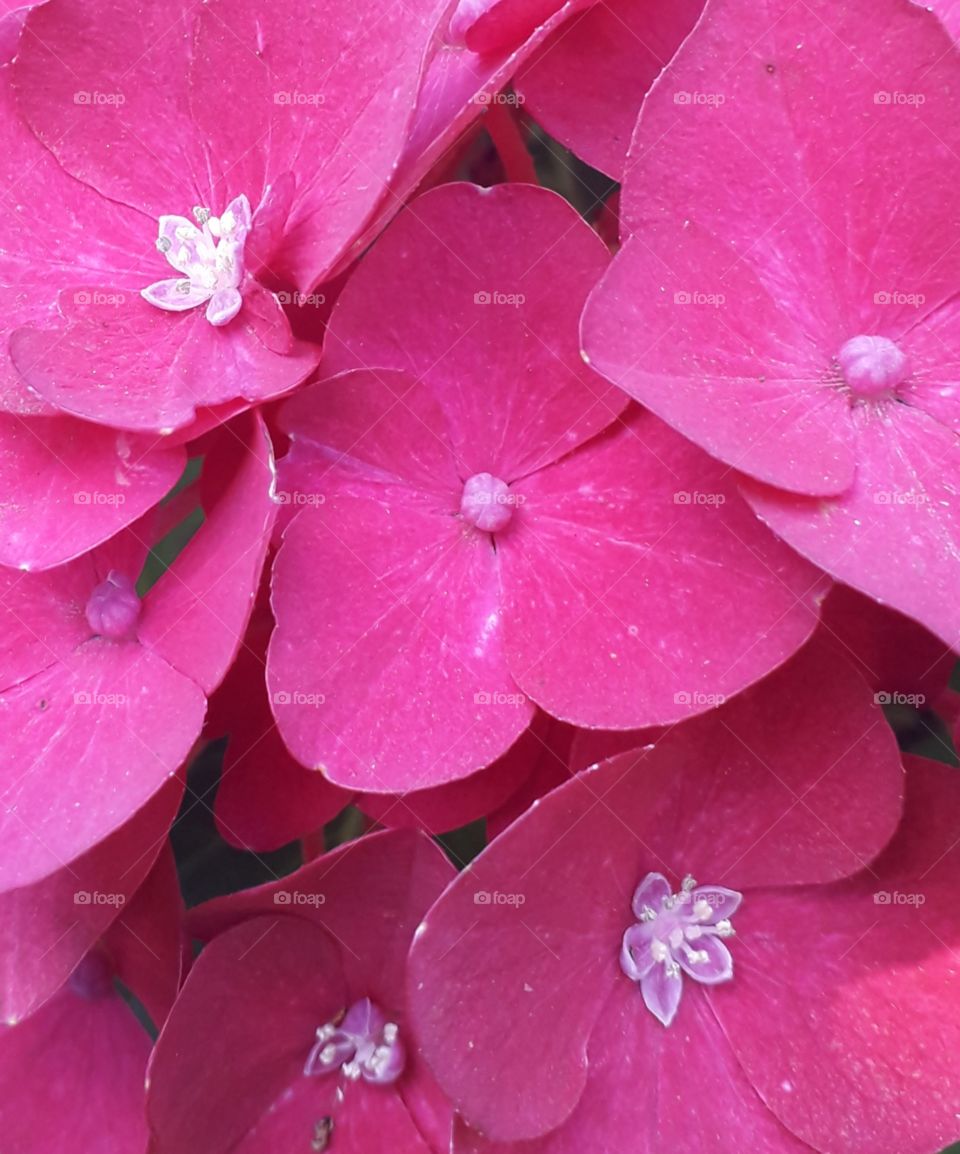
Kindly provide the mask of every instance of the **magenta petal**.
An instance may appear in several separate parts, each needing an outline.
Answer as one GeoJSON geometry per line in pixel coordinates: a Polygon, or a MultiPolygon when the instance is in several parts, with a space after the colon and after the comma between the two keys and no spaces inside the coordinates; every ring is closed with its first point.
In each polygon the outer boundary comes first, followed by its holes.
{"type": "Polygon", "coordinates": [[[959,575],[960,516],[955,503],[956,478],[960,472],[960,444],[955,433],[909,405],[891,404],[874,412],[865,411],[858,422],[858,466],[855,480],[849,492],[825,502],[793,496],[747,481],[742,491],[763,520],[789,544],[837,578],[908,615],[933,632],[951,649],[960,648],[960,603],[955,595],[959,575]]]}
{"type": "Polygon", "coordinates": [[[205,458],[205,489],[216,493],[216,499],[205,502],[206,521],[147,596],[138,633],[140,641],[210,693],[218,686],[237,653],[251,612],[277,510],[271,494],[274,480],[272,447],[261,415],[247,413],[225,428],[205,458]]]}
{"type": "Polygon", "coordinates": [[[541,24],[564,5],[564,0],[459,0],[450,21],[449,36],[453,43],[466,46],[470,51],[482,55],[514,47],[521,43],[541,24]]]}
{"type": "Polygon", "coordinates": [[[294,761],[284,746],[272,714],[266,687],[266,647],[273,624],[266,597],[261,593],[237,656],[216,693],[210,700],[205,735],[214,739],[226,735],[228,741],[215,801],[215,817],[220,835],[234,847],[262,851],[271,850],[318,831],[350,802],[352,795],[335,787],[318,772],[307,770],[294,761]]]}
{"type": "Polygon", "coordinates": [[[158,1028],[162,1026],[177,996],[183,975],[192,960],[192,946],[184,931],[184,909],[173,851],[168,840],[161,845],[160,852],[143,882],[104,936],[102,947],[109,956],[117,976],[142,1004],[158,1028]]]}
{"type": "Polygon", "coordinates": [[[960,40],[960,0],[930,0],[921,4],[922,7],[931,9],[942,21],[955,40],[960,40]]]}
{"type": "Polygon", "coordinates": [[[369,817],[378,823],[393,828],[419,827],[435,835],[490,815],[505,804],[523,787],[535,770],[539,759],[549,755],[547,737],[551,722],[541,714],[535,717],[531,725],[503,755],[485,769],[460,780],[433,788],[400,794],[364,794],[355,803],[369,817]]]}
{"type": "Polygon", "coordinates": [[[959,1137],[954,1056],[960,1043],[960,1022],[953,997],[960,930],[956,893],[957,852],[955,818],[960,797],[955,769],[912,757],[908,770],[909,791],[903,825],[888,850],[858,877],[827,889],[751,893],[737,916],[738,933],[752,948],[736,952],[737,979],[711,992],[711,1002],[747,1074],[769,1106],[790,1129],[818,1150],[832,1148],[839,1133],[851,1154],[910,1154],[939,1149],[959,1137]],[[789,994],[771,975],[789,973],[789,994]]]}
{"type": "Polygon", "coordinates": [[[343,1102],[338,1104],[332,1114],[335,1140],[347,1154],[430,1154],[439,1149],[446,1150],[449,1145],[449,1124],[445,1136],[447,1140],[441,1147],[431,1144],[420,1130],[405,1103],[400,1088],[369,1086],[361,1081],[346,1088],[343,1102]]]}
{"type": "Polygon", "coordinates": [[[774,669],[803,643],[814,629],[825,586],[816,571],[801,564],[772,536],[763,532],[726,472],[650,414],[634,412],[611,431],[554,465],[519,482],[516,524],[498,540],[509,663],[520,687],[552,715],[580,725],[620,728],[665,724],[711,708],[774,669]]]}
{"type": "Polygon", "coordinates": [[[9,496],[0,509],[0,563],[26,569],[41,569],[61,564],[94,547],[142,515],[174,486],[187,459],[183,447],[168,447],[154,439],[105,429],[66,417],[20,417],[0,414],[0,486],[9,496]]]}
{"type": "Polygon", "coordinates": [[[54,872],[116,829],[164,784],[184,760],[201,727],[205,703],[199,687],[139,645],[91,640],[76,650],[67,660],[0,694],[0,717],[4,734],[6,768],[2,781],[0,887],[26,886],[54,872]]]}
{"type": "Polygon", "coordinates": [[[33,1017],[14,1027],[0,1027],[0,1077],[6,1090],[0,1101],[0,1120],[5,1150],[12,1154],[61,1154],[65,1141],[88,1154],[142,1154],[149,1140],[143,1113],[143,1086],[151,1039],[122,998],[107,981],[106,987],[84,990],[71,982],[33,1017]]]}
{"type": "Polygon", "coordinates": [[[510,677],[503,652],[496,556],[488,540],[462,527],[450,512],[338,494],[321,506],[303,510],[287,530],[274,569],[273,602],[278,625],[270,645],[268,684],[280,732],[295,758],[343,787],[383,793],[431,787],[478,770],[499,757],[528,725],[534,708],[510,677]],[[356,703],[376,699],[377,725],[356,703]]]}
{"type": "Polygon", "coordinates": [[[641,873],[642,848],[628,822],[619,797],[598,805],[595,779],[582,775],[548,796],[505,831],[450,886],[426,918],[411,950],[409,996],[423,1053],[457,1109],[493,1139],[532,1138],[560,1124],[574,1106],[586,1082],[585,1042],[615,982],[627,984],[618,965],[619,943],[630,917],[630,899],[641,873]],[[550,1053],[550,1062],[530,1062],[530,1053],[550,1053]],[[499,1088],[508,1083],[523,1090],[506,1096],[499,1088]],[[505,1041],[519,1035],[526,1040],[521,1048],[505,1041]],[[592,861],[594,868],[583,870],[582,862],[592,861]]]}
{"type": "MultiPolygon", "coordinates": [[[[878,386],[858,356],[852,365],[844,350],[899,344],[909,360],[912,331],[927,324],[954,293],[960,269],[960,252],[946,240],[954,231],[953,190],[960,178],[960,153],[940,143],[954,135],[957,58],[941,25],[929,14],[895,0],[857,0],[841,9],[821,2],[774,10],[737,0],[713,3],[645,101],[637,126],[622,200],[625,235],[630,237],[592,301],[585,323],[586,349],[600,369],[709,451],[755,478],[784,489],[816,495],[843,492],[858,462],[855,432],[856,399],[878,386]],[[902,163],[908,149],[916,162],[902,163]]],[[[938,357],[953,368],[952,339],[938,357]]],[[[905,382],[902,401],[920,405],[905,382]]]]}
{"type": "Polygon", "coordinates": [[[614,991],[590,1039],[588,1081],[584,1093],[566,1123],[533,1143],[491,1144],[465,1127],[458,1131],[455,1149],[463,1154],[582,1154],[585,1150],[602,1154],[661,1154],[665,1151],[684,1152],[702,1148],[705,1134],[715,1154],[740,1154],[746,1148],[757,1154],[810,1154],[810,1149],[780,1124],[751,1086],[698,989],[684,992],[683,1023],[665,1031],[643,1008],[636,990],[625,983],[614,991]],[[691,1109],[702,1112],[702,1122],[692,1123],[691,1109]]]}
{"type": "Polygon", "coordinates": [[[240,397],[254,402],[282,394],[304,380],[316,362],[316,350],[293,340],[287,329],[284,349],[273,348],[264,337],[260,315],[266,290],[254,285],[246,291],[240,316],[221,332],[197,309],[182,315],[168,314],[132,292],[118,293],[87,289],[67,290],[60,298],[65,327],[56,330],[18,329],[11,337],[11,356],[23,377],[42,397],[69,413],[97,423],[136,430],[169,431],[192,422],[199,408],[221,404],[240,397]]]}

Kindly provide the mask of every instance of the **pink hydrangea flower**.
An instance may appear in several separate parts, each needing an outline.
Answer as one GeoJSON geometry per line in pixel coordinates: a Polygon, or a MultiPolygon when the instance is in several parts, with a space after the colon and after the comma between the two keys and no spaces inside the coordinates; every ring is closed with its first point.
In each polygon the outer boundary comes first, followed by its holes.
{"type": "Polygon", "coordinates": [[[590,1150],[679,1149],[707,1140],[714,1150],[905,1152],[935,1151],[960,1135],[955,1055],[960,1018],[952,997],[960,924],[955,898],[957,774],[951,767],[915,760],[910,765],[906,806],[901,820],[903,771],[895,744],[862,678],[828,652],[814,669],[799,654],[791,682],[785,669],[714,715],[682,724],[650,750],[618,755],[556,789],[500,836],[448,889],[418,930],[409,965],[411,1003],[424,1055],[467,1122],[458,1149],[553,1154],[590,1150]],[[690,1108],[702,1103],[693,1134],[690,1108]]]}
{"type": "Polygon", "coordinates": [[[405,959],[414,928],[455,872],[439,850],[423,834],[388,832],[345,845],[273,884],[207,904],[195,911],[193,929],[204,938],[217,934],[202,952],[159,1039],[151,1066],[147,1109],[157,1154],[201,1149],[211,1154],[317,1147],[355,1151],[399,1150],[407,1154],[429,1154],[450,1148],[452,1112],[418,1055],[406,1010],[405,959]]]}
{"type": "Polygon", "coordinates": [[[584,345],[594,365],[686,435],[750,478],[743,489],[757,512],[780,536],[837,578],[917,619],[954,648],[960,639],[960,602],[956,599],[960,529],[954,496],[960,474],[960,398],[956,352],[960,251],[954,243],[960,159],[957,136],[960,63],[938,19],[917,7],[892,0],[805,4],[717,0],[651,92],[638,123],[621,209],[629,239],[585,312],[584,345]]]}
{"type": "Polygon", "coordinates": [[[78,0],[53,0],[30,11],[13,69],[19,111],[29,132],[11,117],[10,186],[21,205],[48,206],[42,228],[23,210],[4,215],[5,283],[14,285],[11,348],[15,368],[30,387],[57,408],[92,421],[127,429],[168,430],[190,424],[199,408],[240,400],[250,403],[286,392],[305,378],[315,364],[316,350],[294,339],[280,302],[305,296],[340,263],[383,197],[405,142],[424,56],[444,5],[434,0],[387,10],[374,3],[303,7],[285,0],[264,9],[258,2],[194,4],[165,0],[139,12],[110,1],[93,7],[78,0]]]}
{"type": "Polygon", "coordinates": [[[149,517],[96,550],[62,567],[33,575],[0,569],[0,613],[4,619],[0,649],[0,715],[3,719],[4,745],[0,823],[0,889],[33,885],[89,850],[141,808],[182,764],[201,729],[207,698],[225,674],[241,642],[277,510],[271,498],[273,467],[270,445],[260,418],[249,414],[207,441],[201,493],[207,521],[160,579],[141,597],[136,586],[149,549],[164,533],[153,536],[149,517]]]}
{"type": "Polygon", "coordinates": [[[344,787],[388,793],[427,788],[471,774],[501,755],[528,726],[536,702],[552,715],[577,724],[626,728],[678,720],[738,691],[789,656],[812,631],[823,590],[819,576],[763,531],[721,469],[647,413],[625,412],[626,398],[587,370],[578,354],[575,324],[585,296],[609,260],[602,243],[558,196],[533,187],[453,185],[428,193],[398,220],[349,281],[330,321],[328,369],[342,373],[288,402],[281,420],[293,443],[281,469],[280,488],[292,512],[274,568],[273,607],[277,623],[269,654],[268,682],[281,735],[296,758],[344,787]]]}
{"type": "Polygon", "coordinates": [[[612,0],[594,5],[556,30],[519,72],[515,83],[525,111],[565,146],[589,164],[617,180],[623,179],[631,136],[644,97],[663,68],[667,66],[703,10],[703,0],[675,0],[667,5],[658,0],[612,0]]]}

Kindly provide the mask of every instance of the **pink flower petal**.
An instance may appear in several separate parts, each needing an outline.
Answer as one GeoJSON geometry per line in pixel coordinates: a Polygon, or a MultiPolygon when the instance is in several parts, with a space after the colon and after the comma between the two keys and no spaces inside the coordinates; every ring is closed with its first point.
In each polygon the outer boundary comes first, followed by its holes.
{"type": "MultiPolygon", "coordinates": [[[[960,270],[960,253],[946,239],[954,230],[952,190],[960,177],[960,153],[941,144],[953,134],[957,112],[941,94],[956,89],[957,61],[942,26],[927,12],[889,0],[878,6],[861,0],[842,9],[821,2],[787,9],[727,0],[713,5],[643,105],[621,201],[627,242],[607,279],[594,296],[585,323],[585,345],[596,366],[713,454],[768,484],[814,496],[841,492],[851,480],[856,456],[857,378],[841,375],[842,353],[852,339],[902,343],[909,367],[912,330],[938,324],[937,311],[954,292],[960,270]]],[[[906,380],[900,400],[924,408],[906,380]]],[[[952,372],[954,355],[940,351],[940,358],[952,372]]],[[[942,332],[956,331],[952,317],[942,332]]]]}
{"type": "Polygon", "coordinates": [[[778,541],[762,533],[726,473],[650,414],[635,411],[604,437],[517,484],[517,523],[498,538],[508,659],[519,686],[551,714],[580,725],[627,728],[668,723],[712,707],[771,671],[803,643],[815,627],[824,585],[815,570],[799,566],[778,541]]]}
{"type": "Polygon", "coordinates": [[[149,593],[138,630],[140,641],[211,694],[227,672],[240,645],[251,612],[277,510],[271,494],[274,479],[272,449],[261,415],[248,413],[223,430],[208,449],[204,467],[205,484],[213,499],[205,502],[205,523],[149,593]]]}
{"type": "Polygon", "coordinates": [[[210,738],[229,736],[215,802],[215,814],[219,835],[238,848],[268,851],[317,831],[349,803],[353,795],[332,785],[318,772],[304,769],[292,758],[284,746],[271,711],[266,684],[266,649],[273,623],[266,595],[259,598],[245,637],[234,662],[211,701],[205,731],[210,738]]]}
{"type": "Polygon", "coordinates": [[[121,4],[107,4],[93,12],[74,2],[32,12],[16,67],[20,104],[29,123],[67,169],[114,200],[134,206],[153,218],[188,211],[198,200],[216,214],[233,196],[244,193],[255,210],[268,189],[293,171],[297,184],[281,252],[269,253],[272,271],[293,277],[305,292],[328,272],[379,202],[401,151],[416,97],[421,62],[444,4],[434,0],[403,9],[386,9],[372,2],[346,8],[330,0],[306,14],[291,0],[275,3],[268,12],[253,1],[195,8],[175,0],[134,15],[121,4]]]}
{"type": "Polygon", "coordinates": [[[755,1154],[804,1154],[810,1150],[777,1121],[749,1083],[698,990],[686,991],[685,1029],[665,1031],[639,1004],[637,991],[625,983],[617,985],[589,1042],[589,1080],[581,1099],[563,1126],[530,1143],[492,1144],[465,1127],[458,1133],[456,1149],[464,1154],[581,1154],[585,1150],[656,1152],[662,1150],[685,1151],[708,1136],[711,1149],[719,1154],[739,1154],[747,1144],[755,1154]],[[694,1113],[701,1121],[691,1123],[694,1113]]]}
{"type": "Polygon", "coordinates": [[[176,483],[187,459],[183,447],[169,446],[154,438],[109,430],[67,417],[22,417],[0,414],[0,485],[9,496],[0,509],[0,564],[27,569],[42,569],[64,563],[102,543],[153,507],[176,483]]]}
{"type": "Polygon", "coordinates": [[[2,780],[0,888],[31,885],[61,868],[127,821],[172,775],[185,758],[202,724],[205,700],[199,687],[141,645],[92,639],[75,650],[63,665],[54,665],[0,695],[0,709],[5,737],[5,769],[2,780]]]}
{"type": "Polygon", "coordinates": [[[482,55],[514,47],[525,40],[535,29],[564,5],[563,0],[458,0],[449,25],[449,35],[452,42],[458,45],[464,45],[471,51],[482,55]]]}
{"type": "Polygon", "coordinates": [[[24,380],[43,397],[62,410],[95,422],[134,430],[169,431],[192,421],[200,408],[226,403],[239,396],[255,402],[282,394],[307,378],[316,361],[316,350],[293,340],[287,328],[285,348],[276,347],[276,322],[264,333],[261,313],[267,306],[262,297],[276,310],[272,296],[255,284],[244,290],[244,308],[229,328],[221,332],[196,310],[177,316],[163,312],[135,293],[82,288],[65,291],[60,300],[66,326],[57,330],[19,329],[11,336],[11,355],[24,380]]]}
{"type": "Polygon", "coordinates": [[[311,861],[293,873],[266,885],[207,902],[190,912],[190,927],[193,935],[206,941],[248,917],[292,913],[325,928],[340,945],[347,962],[346,979],[350,1001],[370,996],[382,1006],[404,1005],[405,962],[411,939],[424,916],[454,876],[453,866],[436,844],[420,832],[397,830],[370,834],[311,861]]]}
{"type": "Polygon", "coordinates": [[[385,793],[428,788],[484,768],[503,753],[528,725],[534,708],[509,677],[503,653],[496,557],[489,535],[477,532],[457,517],[460,497],[453,460],[434,430],[443,429],[443,416],[425,388],[398,374],[353,374],[332,382],[295,405],[322,404],[329,446],[306,446],[307,467],[327,476],[304,483],[296,449],[291,469],[281,468],[280,490],[299,511],[285,532],[273,573],[273,607],[278,626],[270,645],[268,684],[281,735],[296,759],[346,788],[385,793]],[[374,726],[356,703],[378,697],[381,721],[374,726]],[[406,486],[383,466],[410,477],[419,487],[406,486]]]}

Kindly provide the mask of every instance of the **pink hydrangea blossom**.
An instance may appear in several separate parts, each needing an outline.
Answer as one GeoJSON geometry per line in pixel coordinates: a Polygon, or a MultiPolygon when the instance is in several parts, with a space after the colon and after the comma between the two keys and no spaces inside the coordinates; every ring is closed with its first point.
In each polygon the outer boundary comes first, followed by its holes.
{"type": "Polygon", "coordinates": [[[201,906],[194,915],[193,931],[212,939],[201,954],[162,1033],[151,1064],[148,1111],[156,1154],[201,1148],[211,1154],[305,1148],[332,1138],[332,1150],[427,1154],[449,1148],[453,1113],[418,1055],[406,1010],[405,958],[414,929],[454,872],[442,854],[424,835],[397,830],[344,846],[271,885],[201,906]],[[206,1041],[202,1048],[194,1045],[199,1031],[206,1041]]]}
{"type": "Polygon", "coordinates": [[[837,578],[917,619],[954,648],[959,640],[956,489],[960,459],[956,340],[960,255],[954,242],[960,161],[955,100],[960,62],[937,18],[901,1],[804,4],[716,0],[646,100],[634,138],[621,209],[628,240],[585,312],[584,344],[593,364],[691,439],[750,478],[743,489],[758,514],[785,540],[837,578]]]}
{"type": "Polygon", "coordinates": [[[410,961],[411,1002],[424,1054],[465,1120],[458,1149],[544,1152],[691,1149],[707,1138],[716,1151],[933,1151],[959,1136],[953,1061],[960,1021],[947,992],[952,986],[960,922],[954,899],[956,772],[933,762],[911,761],[902,820],[903,771],[897,751],[862,678],[829,653],[784,669],[713,716],[685,723],[649,750],[620,754],[559,787],[503,833],[447,890],[418,931],[410,961]]]}
{"type": "Polygon", "coordinates": [[[316,350],[294,340],[279,301],[306,295],[340,262],[383,197],[404,143],[417,92],[420,68],[443,5],[433,0],[387,11],[376,5],[312,7],[308,14],[287,0],[264,9],[258,3],[195,5],[169,0],[137,13],[122,4],[51,0],[29,12],[13,70],[19,114],[8,118],[10,185],[23,203],[52,206],[42,229],[21,211],[4,215],[5,280],[18,286],[11,349],[16,370],[33,389],[57,408],[92,421],[129,429],[167,430],[188,425],[199,408],[234,400],[257,401],[287,391],[310,374],[316,350]]]}
{"type": "Polygon", "coordinates": [[[158,541],[149,517],[92,552],[64,566],[35,575],[0,569],[0,609],[4,622],[0,656],[0,715],[3,719],[5,757],[2,786],[0,890],[33,885],[92,848],[141,808],[180,766],[201,730],[206,701],[232,662],[248,619],[276,512],[271,496],[274,464],[262,420],[249,414],[208,441],[203,483],[207,521],[161,578],[141,597],[135,588],[150,547],[158,541]]]}
{"type": "Polygon", "coordinates": [[[812,631],[823,588],[819,576],[764,533],[721,470],[649,414],[624,410],[627,399],[581,364],[576,344],[576,315],[608,258],[602,244],[557,196],[527,186],[505,186],[486,191],[462,184],[428,192],[398,221],[352,277],[330,320],[328,369],[341,373],[287,403],[282,422],[293,443],[280,471],[280,489],[294,513],[273,569],[273,607],[277,622],[267,663],[271,699],[283,739],[298,760],[350,788],[389,793],[431,787],[472,773],[501,755],[529,724],[535,702],[560,719],[580,724],[627,728],[670,721],[701,711],[760,677],[794,651],[812,631]]]}

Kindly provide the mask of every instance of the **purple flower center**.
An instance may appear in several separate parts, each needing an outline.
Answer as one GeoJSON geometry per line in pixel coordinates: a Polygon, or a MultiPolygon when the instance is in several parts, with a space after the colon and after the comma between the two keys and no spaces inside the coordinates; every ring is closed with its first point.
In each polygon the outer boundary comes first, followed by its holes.
{"type": "Polygon", "coordinates": [[[670,1026],[676,1014],[683,989],[683,975],[703,984],[712,985],[730,980],[733,975],[733,959],[723,940],[735,935],[730,920],[742,901],[742,894],[720,886],[699,886],[688,874],[677,893],[672,892],[670,884],[662,874],[651,872],[641,882],[634,895],[632,907],[638,922],[627,929],[623,938],[620,960],[622,970],[628,978],[639,983],[646,1006],[664,1026],[670,1026]]]}
{"type": "Polygon", "coordinates": [[[908,369],[907,357],[893,341],[881,336],[860,335],[848,340],[837,355],[837,360],[846,383],[855,395],[862,398],[875,398],[892,393],[907,375],[908,369]]]}
{"type": "Polygon", "coordinates": [[[94,589],[86,605],[85,613],[88,624],[96,635],[115,641],[131,639],[140,615],[141,602],[136,593],[134,583],[125,575],[117,571],[110,571],[106,579],[94,589]]]}
{"type": "Polygon", "coordinates": [[[505,528],[511,521],[516,500],[510,492],[507,483],[488,473],[480,473],[472,476],[465,482],[461,502],[461,514],[468,523],[485,532],[495,533],[505,528]]]}
{"type": "Polygon", "coordinates": [[[305,1063],[304,1072],[307,1076],[339,1071],[348,1079],[355,1080],[361,1078],[370,1083],[384,1085],[394,1082],[404,1070],[406,1053],[398,1034],[398,1024],[387,1020],[385,1014],[367,997],[350,1007],[340,1023],[330,1022],[317,1029],[315,1043],[305,1063]]]}
{"type": "Polygon", "coordinates": [[[185,217],[172,215],[160,217],[157,248],[181,276],[156,282],[140,291],[148,302],[165,311],[181,312],[206,304],[206,318],[214,326],[225,325],[237,315],[242,303],[240,288],[244,273],[243,259],[245,242],[251,227],[251,211],[247,197],[242,195],[232,200],[220,217],[213,216],[207,208],[195,207],[193,213],[196,223],[185,217]]]}

